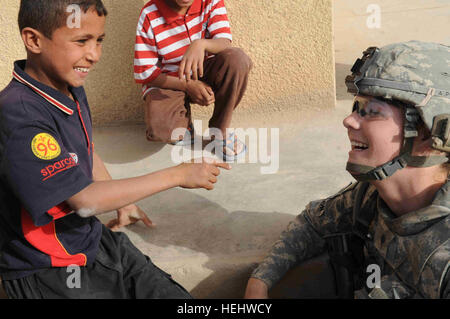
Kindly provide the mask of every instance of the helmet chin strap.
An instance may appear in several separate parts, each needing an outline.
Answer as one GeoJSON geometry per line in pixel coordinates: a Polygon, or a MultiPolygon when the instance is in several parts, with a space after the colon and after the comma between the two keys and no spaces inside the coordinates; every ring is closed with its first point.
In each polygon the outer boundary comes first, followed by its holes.
{"type": "Polygon", "coordinates": [[[382,165],[377,167],[366,166],[364,165],[348,162],[346,169],[356,180],[361,181],[367,181],[382,180],[386,179],[391,176],[396,172],[401,169],[407,166],[404,156],[399,156],[393,160],[382,165]]]}
{"type": "Polygon", "coordinates": [[[450,160],[445,156],[411,156],[414,139],[414,137],[410,137],[406,139],[402,154],[395,158],[391,161],[377,167],[368,166],[349,162],[348,161],[346,169],[357,181],[365,181],[384,180],[393,175],[398,171],[408,166],[415,167],[430,167],[448,162],[450,160]]]}
{"type": "Polygon", "coordinates": [[[405,110],[404,133],[404,141],[401,154],[391,161],[377,167],[374,167],[358,164],[348,162],[346,168],[355,179],[359,181],[365,181],[384,180],[393,175],[398,171],[408,166],[415,167],[430,167],[448,162],[450,160],[445,156],[413,156],[412,154],[414,139],[419,135],[416,126],[420,117],[416,107],[406,106],[405,110]]]}

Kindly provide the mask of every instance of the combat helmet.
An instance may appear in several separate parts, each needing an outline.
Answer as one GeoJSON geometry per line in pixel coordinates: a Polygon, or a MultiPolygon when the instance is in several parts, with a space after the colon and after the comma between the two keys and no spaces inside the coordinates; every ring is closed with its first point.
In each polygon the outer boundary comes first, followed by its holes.
{"type": "Polygon", "coordinates": [[[391,176],[397,171],[407,166],[420,167],[427,167],[449,162],[450,149],[450,47],[440,44],[414,41],[391,44],[381,48],[370,47],[363,52],[363,57],[357,60],[351,70],[352,74],[346,77],[346,83],[349,93],[365,95],[392,101],[399,101],[405,108],[404,141],[400,155],[391,161],[377,167],[373,167],[351,163],[347,164],[347,171],[358,173],[353,175],[358,180],[382,180],[391,176]],[[417,124],[422,120],[426,128],[430,130],[433,142],[432,147],[437,150],[446,152],[446,156],[411,156],[414,138],[418,135],[417,124]]]}

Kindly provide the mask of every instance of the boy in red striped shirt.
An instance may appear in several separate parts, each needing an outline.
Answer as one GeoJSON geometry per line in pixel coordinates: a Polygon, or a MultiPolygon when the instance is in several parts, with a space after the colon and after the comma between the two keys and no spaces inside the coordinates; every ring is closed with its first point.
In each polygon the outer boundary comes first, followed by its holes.
{"type": "Polygon", "coordinates": [[[143,8],[138,22],[135,51],[134,69],[136,82],[143,85],[143,96],[145,100],[145,120],[147,128],[147,139],[151,141],[176,142],[171,133],[177,128],[186,128],[191,131],[187,138],[193,133],[190,110],[190,102],[205,106],[215,103],[214,113],[209,122],[209,127],[219,129],[222,134],[220,138],[216,136],[217,141],[222,139],[224,159],[233,160],[245,153],[245,145],[232,135],[227,135],[227,129],[231,123],[233,110],[237,107],[246,89],[248,76],[252,63],[248,56],[240,49],[231,47],[232,36],[225,6],[223,0],[151,0],[143,8]]]}

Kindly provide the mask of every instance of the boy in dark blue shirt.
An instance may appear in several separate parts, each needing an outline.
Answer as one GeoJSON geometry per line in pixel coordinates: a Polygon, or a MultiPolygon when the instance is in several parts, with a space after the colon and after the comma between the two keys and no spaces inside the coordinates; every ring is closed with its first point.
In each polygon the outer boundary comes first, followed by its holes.
{"type": "Polygon", "coordinates": [[[119,209],[119,219],[125,220],[137,217],[150,226],[151,222],[133,203],[148,196],[173,187],[212,189],[220,172],[219,167],[229,169],[227,164],[184,164],[140,177],[113,181],[100,158],[94,151],[90,112],[86,96],[82,86],[90,70],[100,58],[107,11],[100,0],[22,0],[19,15],[19,25],[27,53],[27,60],[15,62],[12,82],[0,93],[0,271],[6,293],[11,298],[190,298],[189,294],[132,245],[126,235],[113,232],[101,224],[95,215],[119,209]],[[75,289],[68,283],[70,265],[80,268],[80,283],[75,289]],[[76,13],[79,8],[79,26],[69,23],[71,9],[76,13]]]}

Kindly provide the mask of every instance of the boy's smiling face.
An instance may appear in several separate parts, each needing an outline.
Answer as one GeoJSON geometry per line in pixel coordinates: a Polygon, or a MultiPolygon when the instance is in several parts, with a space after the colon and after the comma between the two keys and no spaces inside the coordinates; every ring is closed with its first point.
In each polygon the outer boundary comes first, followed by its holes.
{"type": "Polygon", "coordinates": [[[104,30],[106,17],[98,15],[94,8],[90,8],[86,13],[82,12],[80,28],[70,28],[65,25],[55,30],[52,35],[51,39],[42,36],[42,41],[41,50],[39,56],[39,71],[37,75],[39,81],[64,93],[70,96],[69,87],[78,87],[83,85],[88,74],[91,69],[100,59],[102,52],[102,42],[105,36],[104,30]]]}

